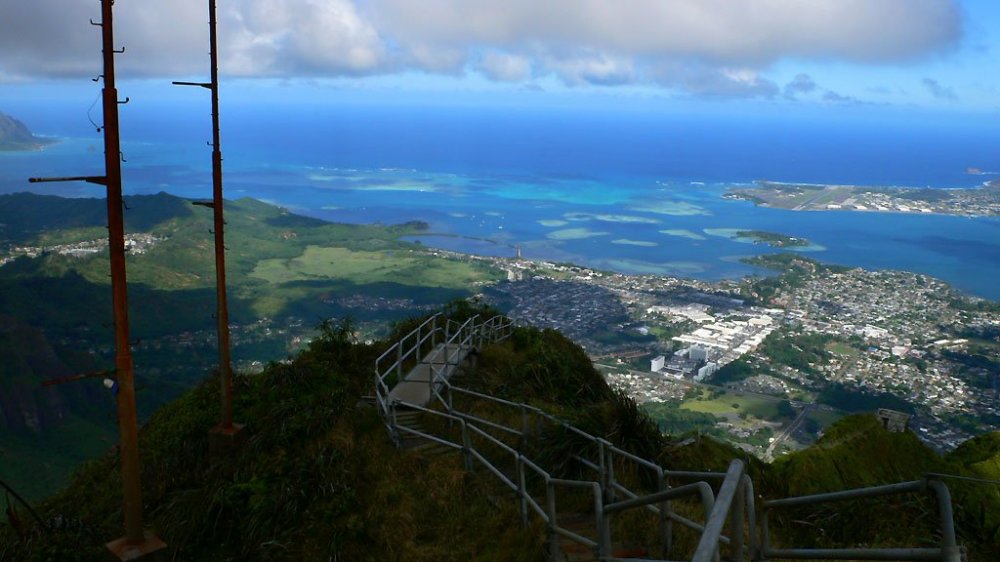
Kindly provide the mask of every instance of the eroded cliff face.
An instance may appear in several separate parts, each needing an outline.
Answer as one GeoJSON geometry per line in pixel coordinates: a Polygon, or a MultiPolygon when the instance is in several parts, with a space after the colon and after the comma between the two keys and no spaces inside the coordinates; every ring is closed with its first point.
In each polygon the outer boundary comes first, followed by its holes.
{"type": "Polygon", "coordinates": [[[48,387],[44,387],[40,384],[47,379],[66,376],[75,372],[60,355],[41,331],[21,321],[0,314],[0,429],[31,431],[37,432],[58,426],[73,411],[82,411],[99,402],[109,400],[107,393],[100,386],[88,381],[48,387]]]}

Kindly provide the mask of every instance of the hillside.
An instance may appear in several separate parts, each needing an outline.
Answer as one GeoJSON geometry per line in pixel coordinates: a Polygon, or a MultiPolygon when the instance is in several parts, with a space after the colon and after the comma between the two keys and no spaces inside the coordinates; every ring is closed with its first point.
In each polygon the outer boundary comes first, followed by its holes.
{"type": "MultiPolygon", "coordinates": [[[[30,497],[41,497],[59,487],[75,464],[102,451],[113,436],[114,406],[106,391],[94,379],[41,389],[41,380],[70,374],[109,368],[113,363],[111,310],[106,237],[106,202],[102,199],[76,199],[21,193],[0,196],[0,358],[0,402],[0,477],[12,481],[30,497]]],[[[389,226],[333,224],[292,214],[286,210],[251,199],[227,201],[227,262],[235,368],[255,372],[269,361],[289,356],[313,335],[320,319],[351,316],[366,335],[373,334],[390,320],[421,313],[454,299],[470,296],[476,283],[497,278],[498,274],[478,264],[429,256],[421,246],[398,241],[398,237],[421,232],[425,225],[418,223],[389,226]]],[[[179,197],[162,194],[126,197],[126,228],[131,249],[128,256],[129,298],[140,413],[144,416],[197,384],[216,363],[214,262],[212,256],[211,212],[179,197]]]]}
{"type": "Polygon", "coordinates": [[[0,151],[36,150],[52,142],[51,140],[37,137],[35,137],[27,127],[20,121],[0,111],[0,151]]]}
{"type": "MultiPolygon", "coordinates": [[[[270,365],[262,375],[237,377],[237,415],[249,422],[250,442],[231,460],[210,461],[205,429],[214,423],[218,381],[209,380],[157,412],[140,433],[147,523],[185,560],[525,560],[543,560],[543,525],[519,526],[516,502],[488,472],[463,470],[459,455],[394,450],[376,411],[363,397],[372,393],[371,363],[391,339],[364,345],[354,341],[350,325],[330,325],[291,363],[270,365]]],[[[720,469],[740,453],[709,438],[689,440],[682,446],[660,433],[629,399],[609,389],[581,349],[556,332],[519,328],[508,342],[484,349],[474,370],[462,376],[462,383],[485,393],[530,402],[622,447],[676,469],[720,469]]],[[[873,418],[855,415],[832,427],[822,442],[771,466],[748,460],[758,493],[767,498],[918,478],[927,471],[988,475],[1000,452],[996,436],[986,436],[946,457],[939,457],[910,434],[888,434],[873,418]]],[[[38,505],[43,517],[60,523],[41,540],[40,531],[26,522],[19,539],[11,528],[0,528],[0,560],[102,560],[101,540],[120,534],[119,489],[114,451],[79,470],[66,489],[38,505]]],[[[933,535],[933,505],[922,498],[904,496],[874,504],[846,502],[837,510],[796,514],[772,523],[776,545],[919,545],[933,535]]],[[[955,495],[957,528],[973,562],[997,560],[999,542],[995,541],[1000,499],[949,481],[955,495]]],[[[580,445],[564,435],[551,435],[539,452],[553,464],[580,445]]],[[[396,331],[401,334],[414,324],[404,322],[396,331]]],[[[644,523],[629,532],[642,537],[644,523]]]]}

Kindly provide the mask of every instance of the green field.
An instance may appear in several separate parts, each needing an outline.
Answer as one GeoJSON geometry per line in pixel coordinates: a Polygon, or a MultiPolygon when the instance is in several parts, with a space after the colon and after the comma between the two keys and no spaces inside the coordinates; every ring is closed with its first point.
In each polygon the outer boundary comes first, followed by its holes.
{"type": "Polygon", "coordinates": [[[777,407],[780,400],[765,398],[727,391],[714,398],[710,397],[710,392],[703,390],[700,396],[692,399],[685,400],[680,408],[715,415],[738,414],[743,413],[764,420],[773,420],[779,417],[777,407]],[[736,409],[732,406],[736,404],[736,409]]]}
{"type": "Polygon", "coordinates": [[[274,284],[281,284],[299,281],[334,280],[347,280],[359,285],[384,282],[392,282],[410,285],[450,288],[467,288],[479,282],[495,279],[485,268],[469,262],[447,260],[421,254],[411,250],[371,251],[356,251],[344,248],[308,246],[301,256],[291,259],[274,259],[260,260],[250,276],[274,284]]]}

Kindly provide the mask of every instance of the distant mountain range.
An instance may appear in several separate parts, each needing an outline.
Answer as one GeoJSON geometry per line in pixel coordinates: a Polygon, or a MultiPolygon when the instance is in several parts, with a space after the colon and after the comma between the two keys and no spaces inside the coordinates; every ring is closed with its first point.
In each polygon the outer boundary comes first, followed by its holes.
{"type": "Polygon", "coordinates": [[[51,139],[36,137],[22,122],[7,114],[0,112],[0,151],[9,151],[36,150],[44,146],[53,142],[51,139]]]}

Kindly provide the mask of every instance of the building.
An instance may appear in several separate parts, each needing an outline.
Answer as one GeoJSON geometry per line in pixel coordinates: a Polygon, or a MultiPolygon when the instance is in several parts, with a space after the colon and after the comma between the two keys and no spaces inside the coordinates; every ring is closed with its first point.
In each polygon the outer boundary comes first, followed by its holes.
{"type": "Polygon", "coordinates": [[[660,355],[651,360],[651,372],[659,372],[663,369],[665,362],[665,356],[660,355]]]}
{"type": "Polygon", "coordinates": [[[709,362],[699,369],[694,377],[695,382],[699,382],[709,377],[713,374],[718,370],[718,365],[714,362],[709,362]]]}
{"type": "Polygon", "coordinates": [[[879,419],[887,430],[891,432],[904,432],[908,430],[908,422],[912,415],[897,411],[883,408],[878,410],[877,415],[879,419]]]}

